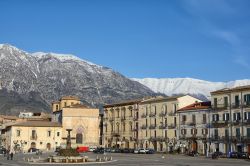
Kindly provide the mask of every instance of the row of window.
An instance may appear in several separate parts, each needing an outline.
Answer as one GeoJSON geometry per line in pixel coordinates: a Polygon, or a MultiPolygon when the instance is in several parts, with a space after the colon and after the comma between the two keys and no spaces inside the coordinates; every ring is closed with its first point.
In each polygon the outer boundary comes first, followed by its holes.
{"type": "MultiPolygon", "coordinates": [[[[233,113],[233,121],[237,121],[241,120],[241,113],[239,112],[235,113],[233,113]]],[[[222,120],[225,121],[229,121],[230,119],[230,114],[228,113],[224,113],[222,116],[222,120]]],[[[212,121],[219,121],[220,119],[220,118],[219,114],[213,114],[212,117],[212,121]]],[[[250,112],[244,112],[244,117],[243,115],[244,120],[250,120],[250,112]]]]}
{"type": "MultiPolygon", "coordinates": [[[[37,136],[37,134],[36,130],[32,130],[31,136],[32,138],[36,138],[37,136]]],[[[16,130],[16,136],[19,137],[21,136],[21,130],[16,130]]],[[[51,137],[52,131],[48,130],[50,131],[47,131],[47,137],[51,137]]],[[[58,132],[55,134],[59,137],[60,136],[60,132],[58,132]]]]}
{"type": "MultiPolygon", "coordinates": [[[[240,137],[241,135],[240,128],[236,128],[235,131],[235,133],[236,137],[240,137]]],[[[214,136],[212,137],[218,137],[219,135],[219,130],[217,129],[212,130],[214,131],[212,135],[214,136]]],[[[229,137],[229,129],[226,128],[224,131],[224,135],[225,137],[229,137]]],[[[250,128],[247,128],[247,133],[246,134],[249,139],[250,137],[250,128]]]]}
{"type": "MultiPolygon", "coordinates": [[[[250,105],[250,94],[246,94],[243,96],[243,100],[245,104],[250,105]]],[[[234,106],[239,106],[240,104],[240,100],[239,95],[235,95],[234,98],[234,106]]],[[[224,107],[228,107],[229,103],[228,105],[229,101],[227,96],[226,95],[223,99],[223,105],[224,107]]],[[[216,108],[218,105],[218,99],[216,98],[214,98],[214,107],[216,108]]]]}

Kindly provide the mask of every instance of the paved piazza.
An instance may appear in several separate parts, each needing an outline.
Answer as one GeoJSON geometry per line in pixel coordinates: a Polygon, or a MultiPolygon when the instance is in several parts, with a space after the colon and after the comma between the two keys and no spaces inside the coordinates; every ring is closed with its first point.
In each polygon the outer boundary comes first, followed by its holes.
{"type": "MultiPolygon", "coordinates": [[[[250,165],[250,161],[239,159],[220,159],[216,160],[208,159],[204,157],[192,157],[181,155],[164,155],[163,159],[161,154],[126,154],[110,153],[112,154],[107,154],[107,156],[112,156],[113,158],[113,162],[102,164],[104,163],[94,164],[76,164],[79,165],[108,165],[113,166],[111,165],[124,166],[148,166],[156,165],[159,166],[238,166],[236,165],[244,166],[248,166],[250,165]]],[[[7,157],[0,156],[0,165],[3,166],[22,166],[35,165],[37,166],[42,165],[46,165],[44,164],[31,164],[23,162],[23,158],[30,156],[28,157],[34,156],[36,159],[37,157],[36,155],[24,154],[17,154],[13,157],[15,157],[13,161],[9,161],[5,158],[7,157]]],[[[91,158],[96,158],[97,155],[92,153],[87,153],[87,155],[91,158]]],[[[77,165],[75,164],[45,164],[48,165],[77,165]]],[[[45,157],[50,154],[43,154],[42,157],[45,157]]],[[[100,157],[104,155],[99,155],[100,157]]]]}

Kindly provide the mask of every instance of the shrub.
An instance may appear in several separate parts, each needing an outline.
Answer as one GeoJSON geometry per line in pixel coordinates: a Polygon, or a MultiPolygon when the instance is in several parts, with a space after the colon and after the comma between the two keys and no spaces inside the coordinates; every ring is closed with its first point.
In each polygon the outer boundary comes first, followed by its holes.
{"type": "Polygon", "coordinates": [[[60,149],[58,153],[59,156],[79,156],[79,154],[76,149],[60,149]]]}

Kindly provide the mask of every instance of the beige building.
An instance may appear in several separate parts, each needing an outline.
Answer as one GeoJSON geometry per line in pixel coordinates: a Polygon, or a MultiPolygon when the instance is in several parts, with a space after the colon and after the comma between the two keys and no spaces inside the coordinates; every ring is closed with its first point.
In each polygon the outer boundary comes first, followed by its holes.
{"type": "Polygon", "coordinates": [[[61,124],[52,122],[44,121],[25,121],[21,122],[14,122],[6,123],[1,127],[2,145],[7,149],[13,149],[17,152],[27,152],[31,148],[37,148],[44,151],[54,151],[56,147],[60,145],[61,141],[61,136],[62,132],[61,128],[61,124]]]}
{"type": "Polygon", "coordinates": [[[66,139],[68,134],[67,129],[71,129],[72,147],[74,148],[82,146],[98,146],[100,137],[99,132],[100,132],[99,127],[100,120],[99,117],[99,109],[91,108],[88,107],[84,105],[80,104],[80,99],[76,97],[70,96],[65,96],[67,97],[62,97],[59,101],[55,102],[52,103],[52,107],[53,115],[52,121],[61,123],[62,125],[62,140],[61,145],[62,147],[66,147],[66,139]]]}
{"type": "Polygon", "coordinates": [[[250,155],[250,86],[243,86],[230,89],[224,89],[212,92],[211,93],[212,98],[211,100],[212,104],[211,121],[211,138],[212,148],[217,151],[220,151],[224,153],[228,153],[229,151],[248,152],[250,155]]]}
{"type": "Polygon", "coordinates": [[[196,102],[177,111],[179,118],[179,136],[178,140],[180,141],[180,149],[182,153],[190,152],[192,151],[197,152],[204,155],[208,153],[209,151],[209,145],[208,141],[209,137],[209,128],[210,119],[211,103],[209,102],[196,102]]]}
{"type": "Polygon", "coordinates": [[[129,148],[134,148],[138,147],[139,127],[139,112],[138,114],[139,108],[139,104],[141,100],[135,100],[131,101],[128,101],[120,103],[107,105],[104,106],[103,132],[104,138],[103,142],[105,147],[129,148]]]}
{"type": "Polygon", "coordinates": [[[165,98],[161,97],[153,98],[141,101],[139,108],[139,118],[140,118],[139,122],[140,126],[139,137],[140,147],[147,148],[152,148],[157,151],[172,151],[178,147],[179,145],[177,138],[178,138],[178,128],[179,120],[177,110],[191,104],[195,102],[200,102],[200,100],[191,96],[187,95],[182,95],[178,96],[168,97],[165,98]]]}

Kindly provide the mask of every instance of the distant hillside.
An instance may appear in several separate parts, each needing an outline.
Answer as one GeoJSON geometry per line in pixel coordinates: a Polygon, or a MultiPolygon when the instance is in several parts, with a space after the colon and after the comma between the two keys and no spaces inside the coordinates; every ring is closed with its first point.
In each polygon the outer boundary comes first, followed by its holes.
{"type": "Polygon", "coordinates": [[[110,103],[117,102],[124,100],[139,98],[146,96],[156,95],[155,93],[148,88],[137,82],[129,79],[107,67],[100,66],[71,55],[38,52],[32,54],[19,49],[13,46],[5,44],[0,44],[0,51],[0,113],[7,114],[17,114],[21,111],[25,110],[50,112],[50,103],[55,100],[57,100],[61,97],[67,95],[75,95],[81,98],[83,103],[92,106],[97,107],[105,103],[110,103]]]}

